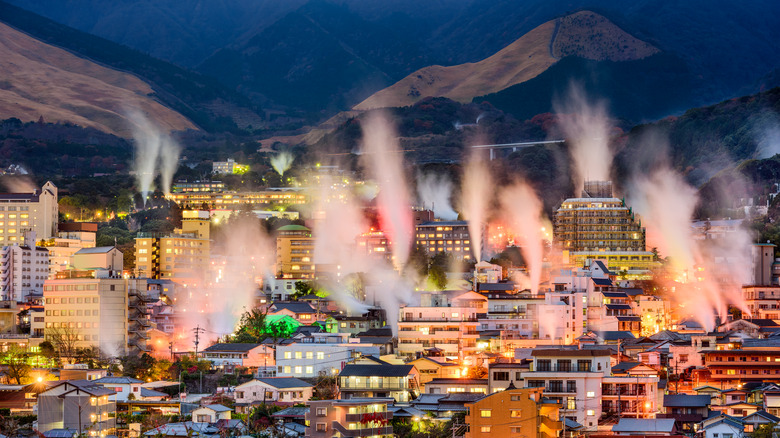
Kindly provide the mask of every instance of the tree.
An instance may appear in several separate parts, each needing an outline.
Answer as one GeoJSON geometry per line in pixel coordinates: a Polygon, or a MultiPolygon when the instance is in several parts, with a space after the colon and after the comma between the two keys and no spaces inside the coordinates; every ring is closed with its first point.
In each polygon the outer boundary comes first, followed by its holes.
{"type": "Polygon", "coordinates": [[[28,353],[22,348],[16,345],[11,345],[3,358],[2,364],[6,365],[9,378],[15,380],[17,385],[22,384],[22,381],[28,378],[31,368],[27,361],[28,357],[28,353]]]}
{"type": "Polygon", "coordinates": [[[337,377],[328,375],[319,375],[317,379],[313,392],[312,400],[327,400],[336,398],[338,393],[337,382],[337,377]]]}
{"type": "Polygon", "coordinates": [[[69,361],[72,363],[76,355],[77,344],[79,336],[78,332],[75,328],[68,326],[63,327],[51,327],[44,330],[45,338],[53,344],[62,360],[69,361]]]}
{"type": "Polygon", "coordinates": [[[147,353],[140,356],[130,355],[124,356],[119,359],[124,374],[138,379],[145,380],[153,377],[154,369],[156,361],[155,358],[147,353]]]}
{"type": "Polygon", "coordinates": [[[750,435],[751,438],[772,438],[776,435],[774,433],[776,426],[777,428],[777,423],[770,423],[761,425],[753,431],[750,435]]]}
{"type": "Polygon", "coordinates": [[[266,319],[267,313],[263,312],[258,309],[251,309],[242,315],[238,330],[232,340],[233,342],[244,343],[255,343],[260,341],[264,336],[264,331],[266,324],[266,319]]]}

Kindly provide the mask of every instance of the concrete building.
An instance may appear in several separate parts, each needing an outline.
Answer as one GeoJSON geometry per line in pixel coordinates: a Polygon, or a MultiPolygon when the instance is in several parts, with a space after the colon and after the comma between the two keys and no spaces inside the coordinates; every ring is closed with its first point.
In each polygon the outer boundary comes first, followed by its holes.
{"type": "Polygon", "coordinates": [[[87,277],[61,278],[46,281],[44,285],[45,317],[45,338],[56,344],[65,343],[69,348],[98,347],[105,352],[117,355],[150,351],[146,344],[151,324],[146,317],[146,302],[150,300],[144,279],[125,279],[117,276],[105,277],[87,277]]]}
{"type": "Polygon", "coordinates": [[[344,400],[321,400],[308,402],[309,410],[305,415],[305,421],[308,425],[304,436],[314,438],[330,438],[335,436],[389,438],[393,437],[393,429],[389,422],[393,419],[393,413],[388,410],[388,406],[395,401],[391,398],[385,398],[374,397],[370,398],[356,398],[344,400]]]}
{"type": "Polygon", "coordinates": [[[119,377],[110,377],[104,377],[90,381],[94,384],[100,385],[115,392],[113,396],[108,397],[115,402],[127,402],[130,398],[137,399],[141,399],[141,394],[143,381],[135,378],[123,376],[119,377]]]}
{"type": "Polygon", "coordinates": [[[276,260],[276,277],[284,279],[314,279],[316,274],[314,260],[313,262],[315,240],[309,228],[298,225],[288,225],[278,228],[276,241],[277,245],[276,260]]]}
{"type": "Polygon", "coordinates": [[[611,181],[588,181],[580,198],[566,199],[555,213],[553,238],[555,243],[563,250],[564,262],[574,266],[582,266],[587,259],[602,259],[614,272],[623,272],[627,278],[646,278],[649,271],[656,262],[652,253],[645,251],[646,245],[645,230],[631,208],[627,206],[623,200],[613,197],[611,181]]]}
{"type": "Polygon", "coordinates": [[[207,211],[183,211],[182,229],[176,229],[172,234],[160,235],[151,233],[139,233],[135,243],[136,266],[135,270],[136,276],[154,279],[175,279],[179,280],[194,279],[199,279],[208,272],[210,257],[209,216],[207,211]]]}
{"type": "Polygon", "coordinates": [[[465,438],[525,436],[525,437],[552,438],[558,437],[563,426],[560,416],[560,403],[555,401],[544,398],[540,388],[517,388],[511,387],[506,390],[494,393],[473,403],[467,404],[468,412],[466,418],[468,428],[465,434],[465,438]]]}
{"type": "Polygon", "coordinates": [[[73,269],[73,257],[76,252],[83,248],[94,248],[96,244],[97,223],[71,222],[73,223],[60,223],[58,227],[59,229],[57,236],[49,239],[43,239],[38,243],[49,250],[49,272],[50,278],[54,278],[57,273],[64,270],[73,269]]]}
{"type": "Polygon", "coordinates": [[[201,355],[203,359],[210,361],[214,367],[222,369],[226,371],[231,371],[238,367],[246,367],[253,368],[270,366],[274,366],[274,351],[270,346],[259,344],[221,343],[217,343],[206,348],[201,355]]]}
{"type": "Polygon", "coordinates": [[[112,398],[114,391],[96,384],[92,381],[72,380],[70,381],[63,381],[38,395],[37,408],[38,432],[45,433],[53,429],[72,429],[84,434],[94,432],[96,436],[103,437],[114,433],[116,425],[116,405],[112,398]]]}
{"type": "Polygon", "coordinates": [[[415,226],[415,244],[426,250],[430,256],[439,252],[445,252],[451,254],[457,259],[469,260],[473,258],[474,254],[466,221],[433,221],[421,223],[415,226]]]}
{"type": "Polygon", "coordinates": [[[267,210],[275,206],[305,205],[309,199],[301,188],[271,188],[260,191],[227,191],[215,188],[209,191],[185,191],[172,193],[167,197],[181,206],[190,206],[196,208],[208,207],[210,209],[224,209],[237,210],[247,205],[251,206],[253,210],[267,210]]]}
{"type": "Polygon", "coordinates": [[[58,192],[56,186],[48,181],[40,190],[35,190],[30,193],[0,193],[0,246],[6,246],[23,242],[24,231],[34,231],[38,239],[49,239],[56,236],[58,220],[58,192]]]}
{"type": "Polygon", "coordinates": [[[752,259],[753,269],[750,286],[773,286],[773,264],[775,261],[775,253],[776,245],[768,243],[760,243],[752,245],[752,259]]]}
{"type": "Polygon", "coordinates": [[[73,267],[77,270],[103,270],[116,272],[118,273],[123,271],[123,266],[124,260],[122,252],[114,246],[83,248],[74,253],[73,258],[73,267]]]}
{"type": "Polygon", "coordinates": [[[220,162],[218,161],[213,162],[212,167],[212,174],[240,174],[244,173],[249,170],[249,166],[236,163],[234,159],[227,159],[227,161],[220,162]]]}
{"type": "Polygon", "coordinates": [[[0,286],[3,300],[14,300],[18,302],[24,302],[33,297],[38,297],[42,295],[44,281],[49,277],[49,253],[47,248],[36,246],[35,231],[25,231],[23,242],[8,246],[4,246],[0,252],[0,286]]]}
{"type": "Polygon", "coordinates": [[[445,356],[461,358],[470,354],[477,350],[478,329],[479,325],[478,314],[487,312],[487,300],[483,295],[472,292],[465,292],[450,299],[447,294],[439,293],[421,293],[421,305],[401,307],[399,314],[398,333],[398,354],[403,356],[412,357],[422,353],[425,349],[437,348],[441,350],[445,356]]]}
{"type": "Polygon", "coordinates": [[[335,333],[313,333],[307,337],[296,338],[291,342],[285,342],[276,346],[276,356],[277,376],[284,377],[314,377],[322,375],[337,375],[342,368],[355,359],[362,356],[370,356],[379,357],[381,353],[380,346],[372,343],[361,343],[359,338],[350,338],[349,334],[335,333]]]}
{"type": "Polygon", "coordinates": [[[386,364],[358,365],[350,364],[345,366],[339,374],[338,379],[340,398],[344,399],[374,397],[392,397],[396,402],[403,403],[408,402],[420,394],[418,376],[419,374],[413,365],[394,365],[386,364]]]}

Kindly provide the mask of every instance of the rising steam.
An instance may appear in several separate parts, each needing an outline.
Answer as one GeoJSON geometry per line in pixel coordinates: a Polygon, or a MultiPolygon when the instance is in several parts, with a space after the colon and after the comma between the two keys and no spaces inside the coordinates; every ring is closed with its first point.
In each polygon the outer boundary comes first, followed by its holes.
{"type": "Polygon", "coordinates": [[[286,171],[289,170],[294,160],[294,156],[288,152],[282,152],[270,158],[270,163],[277,173],[282,177],[286,171]]]}
{"type": "Polygon", "coordinates": [[[363,140],[362,149],[365,154],[361,157],[368,174],[374,179],[379,186],[377,201],[380,215],[381,227],[387,234],[393,248],[393,259],[396,269],[400,271],[406,263],[409,255],[413,234],[413,222],[411,214],[411,205],[403,167],[403,156],[398,143],[397,137],[391,123],[382,111],[374,111],[367,116],[362,126],[363,132],[363,140]]]}
{"type": "MultiPolygon", "coordinates": [[[[696,190],[687,184],[679,173],[670,168],[667,161],[661,159],[648,174],[636,173],[630,184],[629,203],[642,218],[647,229],[649,245],[658,247],[659,253],[668,257],[674,276],[674,284],[666,285],[675,293],[669,298],[678,303],[679,309],[695,319],[710,331],[715,327],[715,315],[719,315],[724,321],[729,304],[743,307],[741,285],[747,282],[751,267],[750,248],[752,239],[747,231],[738,231],[718,240],[695,240],[691,225],[698,198],[696,190]]],[[[653,135],[645,148],[663,156],[665,148],[665,141],[653,135]]]]}
{"type": "Polygon", "coordinates": [[[177,142],[168,133],[145,117],[142,113],[136,110],[130,110],[127,117],[132,123],[131,127],[135,143],[135,161],[134,166],[138,186],[145,204],[149,193],[152,191],[152,183],[159,170],[161,177],[162,190],[165,195],[170,194],[172,180],[176,170],[181,149],[177,142]]]}
{"type": "Polygon", "coordinates": [[[463,216],[468,222],[469,233],[476,261],[482,261],[482,252],[483,230],[486,224],[487,214],[491,199],[492,178],[485,163],[479,157],[476,153],[472,153],[468,161],[464,171],[462,190],[462,204],[463,216]]]}
{"type": "Polygon", "coordinates": [[[450,202],[453,186],[452,181],[445,175],[439,175],[432,173],[418,173],[417,178],[417,187],[419,200],[424,208],[433,210],[435,217],[441,219],[449,221],[456,220],[459,215],[453,209],[450,202]]]}
{"type": "MultiPolygon", "coordinates": [[[[541,216],[542,212],[542,204],[533,189],[522,181],[504,189],[500,197],[501,204],[509,227],[518,240],[528,272],[527,282],[532,293],[537,294],[541,278],[543,257],[542,226],[541,216]]],[[[519,283],[526,283],[524,280],[519,283]]]]}
{"type": "Polygon", "coordinates": [[[560,125],[568,142],[571,146],[571,153],[575,166],[576,175],[574,175],[575,193],[580,193],[586,180],[591,181],[605,181],[610,179],[610,171],[613,158],[613,154],[609,147],[609,139],[610,125],[605,102],[601,101],[590,101],[580,86],[571,83],[567,97],[563,101],[557,100],[553,102],[553,107],[558,116],[560,125]]]}

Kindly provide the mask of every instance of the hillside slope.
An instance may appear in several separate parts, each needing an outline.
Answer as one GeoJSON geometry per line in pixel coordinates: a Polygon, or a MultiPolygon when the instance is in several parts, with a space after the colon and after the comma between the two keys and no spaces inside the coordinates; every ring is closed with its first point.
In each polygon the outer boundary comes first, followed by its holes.
{"type": "Polygon", "coordinates": [[[174,130],[196,129],[195,125],[186,118],[149,97],[154,92],[150,85],[129,74],[110,69],[83,59],[63,50],[43,43],[0,22],[0,79],[0,119],[14,117],[27,121],[38,120],[41,116],[48,122],[69,122],[125,137],[130,136],[129,125],[124,119],[123,112],[132,107],[140,109],[165,129],[174,130]]]}
{"type": "Polygon", "coordinates": [[[424,97],[446,97],[457,101],[466,102],[477,96],[494,93],[534,78],[552,66],[562,57],[575,56],[594,60],[625,61],[641,59],[658,53],[658,49],[628,34],[599,14],[588,11],[581,11],[574,14],[547,22],[537,27],[497,53],[481,61],[446,67],[432,66],[420,69],[391,86],[376,93],[353,108],[359,110],[383,107],[398,107],[410,105],[424,97]]]}

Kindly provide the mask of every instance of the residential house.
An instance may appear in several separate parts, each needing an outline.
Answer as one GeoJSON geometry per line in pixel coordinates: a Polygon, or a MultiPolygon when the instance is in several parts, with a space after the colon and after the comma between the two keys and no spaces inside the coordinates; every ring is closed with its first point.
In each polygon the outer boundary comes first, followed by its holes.
{"type": "Polygon", "coordinates": [[[704,394],[699,395],[677,394],[664,395],[663,402],[663,407],[664,413],[658,414],[656,418],[671,418],[677,421],[680,426],[680,430],[687,433],[691,433],[695,432],[695,426],[705,419],[709,417],[711,401],[710,395],[704,394]]]}
{"type": "Polygon", "coordinates": [[[745,436],[744,431],[744,425],[741,420],[741,419],[726,415],[720,415],[718,416],[712,417],[703,421],[698,428],[699,434],[703,438],[741,438],[745,436]]]}
{"type": "Polygon", "coordinates": [[[522,373],[530,371],[530,363],[510,362],[512,363],[500,362],[488,364],[488,393],[491,393],[504,390],[512,384],[516,387],[523,387],[523,382],[522,373]]]}
{"type": "Polygon", "coordinates": [[[209,405],[203,406],[192,411],[192,418],[195,423],[215,423],[219,420],[230,420],[232,411],[230,408],[220,404],[213,404],[209,405]]]}
{"type": "Polygon", "coordinates": [[[305,420],[308,425],[306,432],[306,437],[317,438],[330,438],[335,436],[393,438],[393,429],[390,422],[393,418],[393,414],[387,407],[395,401],[391,398],[371,397],[334,400],[308,401],[309,411],[305,415],[305,420]]]}
{"type": "Polygon", "coordinates": [[[619,436],[670,436],[677,435],[677,431],[674,419],[660,419],[662,418],[652,419],[621,418],[617,424],[612,427],[613,434],[619,436]]]}
{"type": "Polygon", "coordinates": [[[420,377],[420,385],[424,388],[427,383],[433,379],[440,378],[461,378],[461,370],[457,363],[445,361],[442,357],[433,358],[424,356],[407,363],[415,366],[419,373],[420,377]]]}
{"type": "Polygon", "coordinates": [[[551,438],[558,437],[562,429],[562,424],[560,416],[560,404],[544,397],[542,388],[515,388],[511,386],[507,390],[494,393],[466,405],[468,412],[465,423],[469,426],[465,434],[465,438],[522,436],[542,438],[551,438]]]}
{"type": "Polygon", "coordinates": [[[278,301],[272,303],[268,308],[268,315],[284,315],[289,316],[304,325],[309,325],[319,320],[319,317],[324,317],[324,315],[308,303],[299,301],[290,301],[286,302],[278,301]]]}
{"type": "Polygon", "coordinates": [[[92,381],[93,383],[107,388],[113,390],[116,394],[111,398],[116,402],[125,402],[132,399],[140,399],[143,381],[135,378],[122,376],[124,377],[104,377],[92,381]]]}
{"type": "Polygon", "coordinates": [[[213,367],[226,370],[231,371],[238,367],[253,368],[275,366],[275,358],[274,349],[270,346],[261,344],[245,343],[217,343],[203,350],[202,354],[202,358],[211,362],[213,367]]]}
{"type": "Polygon", "coordinates": [[[435,378],[428,382],[425,388],[427,393],[434,394],[467,393],[472,393],[487,394],[488,390],[488,379],[448,378],[435,378]]]}
{"type": "Polygon", "coordinates": [[[300,334],[294,336],[292,340],[283,342],[276,346],[276,363],[277,369],[276,376],[283,377],[316,377],[322,375],[337,375],[344,366],[362,356],[380,356],[381,350],[380,346],[372,343],[363,343],[360,338],[351,338],[349,334],[335,333],[312,333],[308,335],[300,334]]]}
{"type": "Polygon", "coordinates": [[[237,412],[242,413],[247,413],[254,405],[267,403],[282,404],[293,404],[304,403],[312,397],[313,393],[313,386],[305,381],[291,377],[277,377],[273,378],[264,378],[254,379],[235,387],[235,399],[237,412]]]}
{"type": "Polygon", "coordinates": [[[764,425],[772,425],[773,428],[780,423],[780,418],[769,413],[763,410],[759,410],[742,418],[742,421],[745,426],[745,432],[751,433],[764,425]]]}
{"type": "Polygon", "coordinates": [[[100,435],[113,434],[115,429],[116,405],[111,396],[115,394],[113,390],[89,381],[81,380],[63,381],[40,393],[37,400],[38,431],[44,433],[53,429],[74,429],[84,434],[88,429],[100,435]]]}

